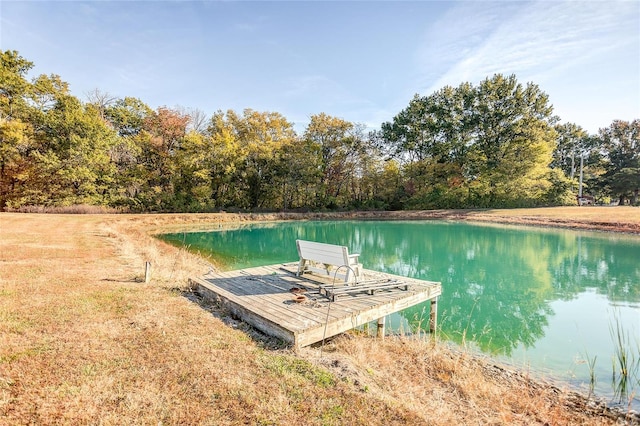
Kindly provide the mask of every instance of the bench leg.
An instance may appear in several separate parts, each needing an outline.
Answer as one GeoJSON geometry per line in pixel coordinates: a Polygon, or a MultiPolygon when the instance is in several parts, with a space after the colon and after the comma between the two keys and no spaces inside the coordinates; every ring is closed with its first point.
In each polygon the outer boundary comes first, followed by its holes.
{"type": "Polygon", "coordinates": [[[350,283],[353,278],[353,281],[357,281],[361,276],[360,264],[354,264],[347,268],[347,270],[345,280],[346,283],[350,283]]]}
{"type": "Polygon", "coordinates": [[[298,276],[302,275],[306,261],[305,259],[300,259],[298,267],[298,270],[296,276],[298,276]]]}

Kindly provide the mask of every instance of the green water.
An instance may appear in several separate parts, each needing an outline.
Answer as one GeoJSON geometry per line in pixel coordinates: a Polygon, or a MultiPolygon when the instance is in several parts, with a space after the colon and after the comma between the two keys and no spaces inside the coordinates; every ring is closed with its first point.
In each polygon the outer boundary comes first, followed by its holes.
{"type": "MultiPolygon", "coordinates": [[[[610,326],[622,325],[636,360],[640,355],[640,237],[625,235],[523,227],[473,225],[464,223],[429,221],[318,221],[312,222],[280,222],[206,232],[170,234],[161,237],[167,241],[209,255],[226,268],[235,269],[297,260],[295,239],[304,239],[348,246],[351,253],[358,253],[365,268],[442,282],[443,292],[438,304],[440,336],[527,369],[538,375],[563,381],[588,389],[590,381],[590,369],[586,361],[595,359],[596,394],[613,398],[612,361],[616,348],[610,326]]],[[[390,317],[391,326],[406,332],[419,332],[422,325],[428,326],[429,306],[419,305],[390,317]]],[[[630,384],[640,394],[640,370],[630,384]]],[[[636,396],[631,406],[640,407],[640,397],[636,396]]]]}

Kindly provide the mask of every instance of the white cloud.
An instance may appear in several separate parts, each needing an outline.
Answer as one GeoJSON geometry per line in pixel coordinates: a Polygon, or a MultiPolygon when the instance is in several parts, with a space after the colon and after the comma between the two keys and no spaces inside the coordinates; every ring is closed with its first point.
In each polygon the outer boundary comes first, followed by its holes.
{"type": "Polygon", "coordinates": [[[370,101],[357,95],[351,90],[334,80],[323,75],[309,75],[305,76],[297,77],[292,78],[288,88],[284,93],[285,97],[296,99],[307,99],[318,105],[322,105],[326,108],[339,105],[343,107],[354,106],[370,106],[370,101]]]}
{"type": "Polygon", "coordinates": [[[449,12],[436,26],[434,31],[445,28],[452,28],[448,34],[446,30],[441,34],[447,38],[441,44],[440,49],[427,49],[434,57],[425,59],[444,60],[444,64],[449,63],[449,67],[428,85],[428,93],[447,85],[456,85],[464,81],[476,82],[495,73],[511,74],[540,83],[553,78],[554,74],[578,63],[584,63],[605,52],[616,48],[630,41],[624,36],[635,26],[637,34],[637,12],[633,13],[637,6],[632,2],[625,3],[597,2],[562,2],[508,3],[490,4],[479,2],[469,8],[467,3],[462,4],[449,12]]]}
{"type": "Polygon", "coordinates": [[[575,122],[591,132],[608,125],[614,118],[629,119],[629,110],[640,114],[640,63],[639,59],[640,45],[640,9],[637,2],[572,2],[539,1],[530,3],[511,2],[491,3],[456,3],[429,31],[417,57],[421,75],[414,83],[421,94],[429,94],[447,85],[456,86],[465,81],[476,83],[496,73],[515,74],[520,82],[534,82],[550,95],[551,102],[562,119],[575,122]]]}
{"type": "MultiPolygon", "coordinates": [[[[53,42],[51,38],[44,37],[36,32],[30,30],[26,27],[9,20],[0,17],[0,27],[2,27],[2,33],[11,31],[12,32],[19,33],[24,42],[28,42],[32,45],[45,46],[49,49],[57,49],[58,45],[53,42]]],[[[4,37],[0,36],[0,47],[4,49],[12,49],[2,41],[4,37]]]]}
{"type": "Polygon", "coordinates": [[[289,89],[285,91],[285,96],[295,98],[321,94],[322,93],[330,92],[334,93],[343,91],[336,82],[322,75],[309,75],[305,76],[297,77],[291,81],[289,89]]]}
{"type": "Polygon", "coordinates": [[[418,68],[420,72],[418,88],[433,87],[435,80],[439,81],[450,73],[454,72],[459,76],[464,74],[461,64],[470,63],[477,50],[483,46],[504,20],[508,18],[520,5],[516,3],[491,3],[479,2],[469,3],[465,2],[453,7],[427,30],[422,46],[418,50],[416,57],[418,68]]]}

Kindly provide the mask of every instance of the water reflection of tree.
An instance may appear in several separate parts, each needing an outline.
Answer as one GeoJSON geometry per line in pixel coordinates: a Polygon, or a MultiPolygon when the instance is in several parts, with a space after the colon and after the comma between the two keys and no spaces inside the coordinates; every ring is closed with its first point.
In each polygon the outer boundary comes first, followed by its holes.
{"type": "MultiPolygon", "coordinates": [[[[429,223],[422,226],[414,223],[412,232],[383,232],[387,235],[385,244],[395,248],[391,253],[381,254],[373,263],[395,273],[442,281],[444,292],[439,302],[441,327],[450,338],[460,342],[464,338],[474,341],[482,350],[498,353],[509,354],[518,344],[531,345],[543,335],[550,310],[548,300],[552,294],[551,277],[546,266],[549,248],[543,238],[538,235],[492,228],[453,224],[435,226],[429,223]]],[[[406,310],[401,314],[416,326],[415,319],[423,317],[423,306],[418,306],[406,310]]]]}
{"type": "Polygon", "coordinates": [[[278,222],[255,224],[253,226],[230,229],[226,228],[210,232],[201,232],[166,234],[162,238],[166,241],[174,244],[187,246],[190,250],[212,256],[222,265],[233,269],[292,261],[297,261],[298,257],[295,242],[296,238],[349,246],[353,254],[363,245],[362,240],[366,230],[361,228],[364,222],[334,221],[315,221],[313,222],[278,222]]]}
{"type": "MultiPolygon", "coordinates": [[[[462,341],[464,336],[486,351],[508,355],[519,344],[529,347],[544,334],[548,315],[553,315],[548,303],[557,299],[570,299],[591,287],[604,294],[612,301],[637,302],[640,285],[639,244],[634,240],[612,243],[605,238],[587,237],[571,231],[517,230],[451,224],[443,228],[427,227],[422,231],[409,232],[396,243],[396,254],[377,261],[380,266],[387,265],[396,272],[443,281],[444,294],[439,303],[442,329],[452,340],[462,341]],[[410,251],[404,255],[397,251],[410,251]],[[404,264],[397,259],[405,259],[404,264]]],[[[417,327],[422,316],[423,306],[417,306],[401,313],[417,327]]]]}
{"type": "Polygon", "coordinates": [[[552,270],[554,287],[558,298],[563,299],[569,299],[588,288],[596,289],[599,294],[606,295],[611,302],[640,303],[640,245],[637,240],[626,237],[609,236],[600,238],[572,233],[564,233],[559,240],[558,250],[562,252],[563,256],[556,256],[557,261],[552,270]]]}
{"type": "Polygon", "coordinates": [[[295,242],[298,232],[301,227],[283,226],[276,223],[266,223],[238,229],[222,229],[210,232],[199,232],[168,234],[161,237],[166,241],[185,245],[192,251],[201,253],[215,258],[220,266],[232,269],[263,265],[296,260],[297,256],[295,242]]]}

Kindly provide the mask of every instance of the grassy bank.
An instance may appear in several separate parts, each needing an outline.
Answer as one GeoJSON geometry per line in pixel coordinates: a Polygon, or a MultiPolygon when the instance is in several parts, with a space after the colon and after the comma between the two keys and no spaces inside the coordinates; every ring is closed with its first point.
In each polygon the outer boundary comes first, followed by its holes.
{"type": "MultiPolygon", "coordinates": [[[[216,226],[224,223],[300,218],[295,215],[62,215],[0,214],[0,424],[435,424],[613,424],[617,422],[572,393],[531,382],[525,375],[509,372],[432,342],[398,338],[382,341],[349,334],[332,341],[321,354],[318,348],[307,348],[296,354],[227,316],[218,306],[201,306],[186,289],[187,277],[206,273],[210,265],[204,260],[158,241],[149,235],[159,229],[216,226]],[[152,261],[152,282],[143,283],[144,261],[152,261]]],[[[569,218],[571,226],[631,232],[640,229],[640,209],[616,207],[505,211],[392,213],[391,218],[439,217],[467,220],[541,224],[546,220],[556,226],[569,218]]],[[[362,213],[364,218],[380,218],[381,213],[362,213]]],[[[325,216],[307,215],[311,219],[325,216]]]]}

